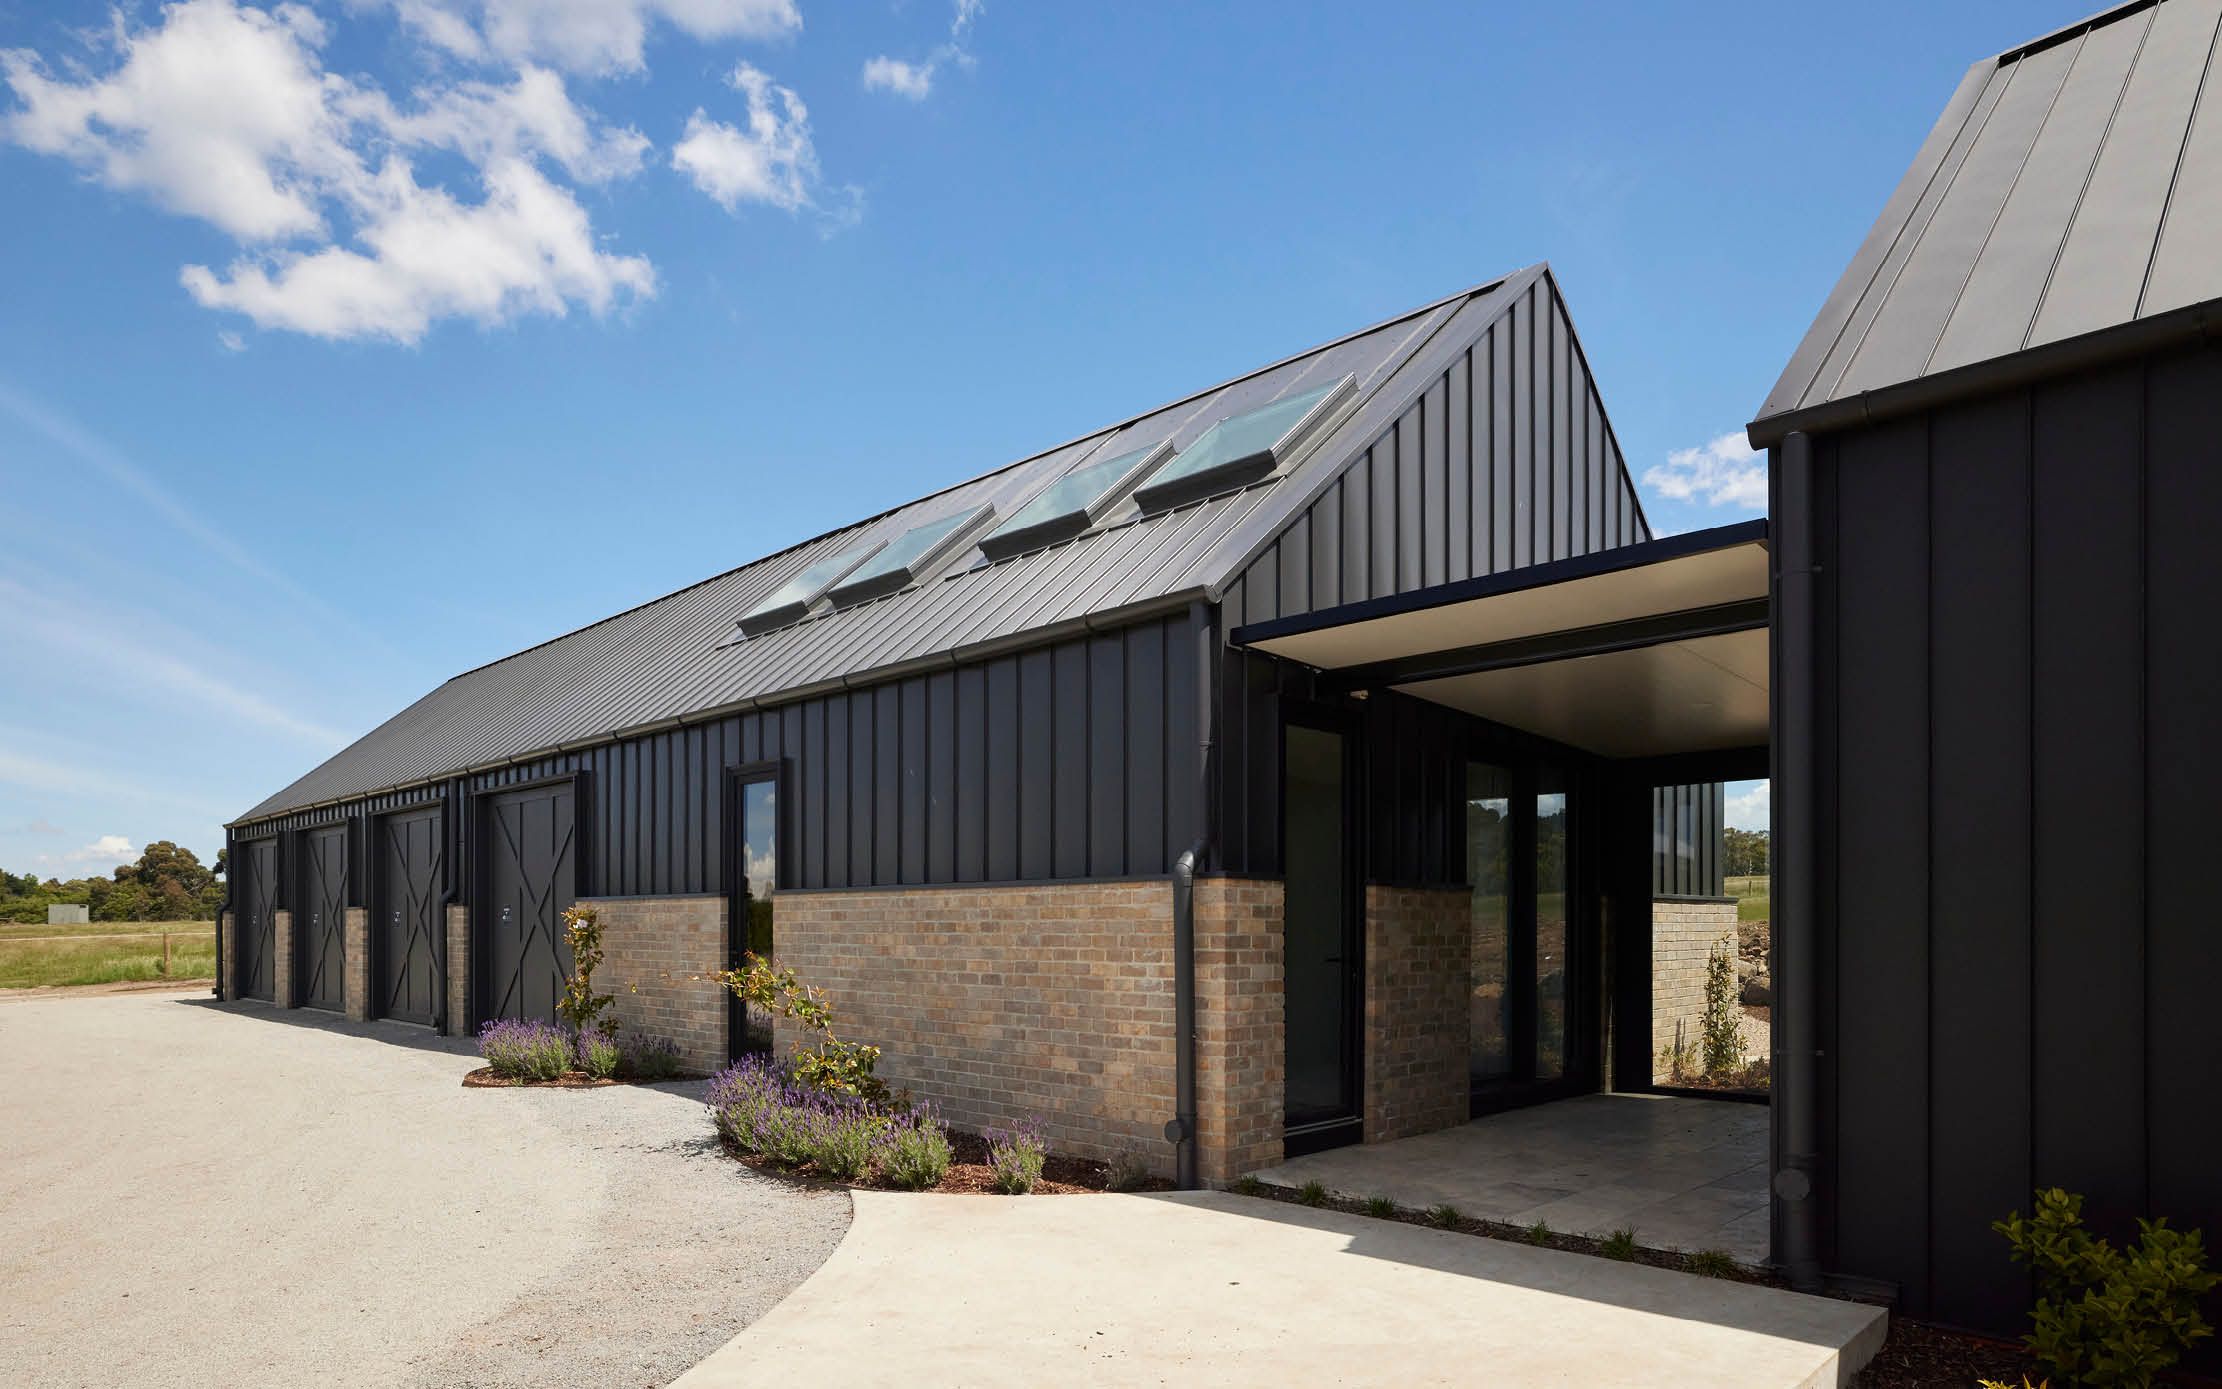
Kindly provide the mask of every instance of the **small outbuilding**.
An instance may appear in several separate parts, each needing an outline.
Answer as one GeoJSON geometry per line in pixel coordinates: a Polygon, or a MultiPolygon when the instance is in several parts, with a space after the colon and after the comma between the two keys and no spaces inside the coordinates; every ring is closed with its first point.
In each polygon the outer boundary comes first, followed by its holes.
{"type": "Polygon", "coordinates": [[[88,906],[84,904],[49,904],[47,908],[47,925],[80,925],[89,924],[90,919],[88,906]]]}

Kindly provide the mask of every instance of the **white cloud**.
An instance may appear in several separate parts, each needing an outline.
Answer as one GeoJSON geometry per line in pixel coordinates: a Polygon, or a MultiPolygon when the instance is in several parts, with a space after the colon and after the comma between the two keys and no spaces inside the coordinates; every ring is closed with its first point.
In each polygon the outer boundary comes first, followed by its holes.
{"type": "Polygon", "coordinates": [[[38,855],[41,864],[110,870],[121,864],[136,861],[142,853],[124,835],[101,835],[91,843],[58,855],[38,855]]]}
{"type": "Polygon", "coordinates": [[[930,95],[936,76],[942,67],[951,63],[970,68],[975,62],[965,43],[972,26],[984,9],[984,0],[955,0],[953,17],[946,41],[937,47],[923,60],[912,61],[879,54],[867,60],[862,70],[862,83],[867,91],[885,91],[915,101],[922,101],[930,95]]]}
{"type": "Polygon", "coordinates": [[[1646,469],[1642,481],[1664,498],[1682,501],[1702,500],[1711,505],[1763,509],[1767,504],[1767,471],[1765,455],[1751,448],[1742,432],[1722,434],[1702,446],[1671,451],[1667,463],[1646,469]]]}
{"type": "Polygon", "coordinates": [[[922,100],[930,94],[934,72],[932,62],[917,64],[882,55],[868,59],[863,70],[863,84],[867,90],[885,90],[915,100],[922,100]]]}
{"type": "Polygon", "coordinates": [[[56,836],[64,832],[41,815],[14,828],[16,833],[44,836],[56,836]]]}
{"type": "Polygon", "coordinates": [[[777,38],[799,30],[803,22],[794,0],[397,0],[395,7],[402,21],[437,47],[457,57],[473,61],[545,62],[572,72],[597,75],[643,70],[646,35],[652,24],[665,21],[698,40],[777,38]]]}
{"type": "Polygon", "coordinates": [[[227,329],[217,332],[217,341],[227,352],[238,353],[245,351],[247,345],[243,337],[235,331],[227,329]]]}
{"type": "MultiPolygon", "coordinates": [[[[182,0],[146,29],[117,26],[109,71],[57,76],[39,56],[19,49],[0,54],[0,75],[21,105],[0,123],[0,137],[71,161],[107,187],[144,193],[166,208],[206,220],[241,243],[242,254],[220,273],[195,264],[183,268],[180,281],[200,304],[242,313],[259,326],[333,337],[367,336],[412,343],[441,318],[462,317],[490,326],[529,312],[561,316],[575,303],[600,316],[619,302],[653,296],[656,278],[646,258],[603,252],[579,201],[542,171],[543,160],[580,182],[604,182],[639,170],[650,145],[636,130],[609,127],[574,105],[560,77],[546,68],[525,65],[509,83],[447,80],[418,89],[403,106],[380,90],[324,69],[322,22],[294,5],[268,13],[227,0],[182,0]],[[465,195],[418,181],[411,155],[417,151],[454,153],[469,166],[465,195]]],[[[664,0],[621,8],[634,16],[668,12],[689,31],[720,32],[741,10],[767,11],[764,1],[664,0]]],[[[479,15],[491,29],[551,20],[562,7],[490,2],[479,15]]]]}
{"type": "Polygon", "coordinates": [[[744,62],[727,79],[746,99],[745,129],[711,119],[700,107],[689,118],[682,139],[673,147],[672,166],[689,177],[698,188],[732,212],[743,202],[763,203],[792,213],[811,206],[819,174],[806,107],[794,91],[744,62]]]}
{"type": "Polygon", "coordinates": [[[1729,827],[1747,830],[1769,830],[1771,826],[1771,782],[1728,783],[1724,800],[1724,823],[1729,827]]]}
{"type": "Polygon", "coordinates": [[[349,741],[345,734],[292,712],[173,651],[184,643],[160,628],[135,629],[125,616],[67,604],[5,578],[0,578],[0,629],[21,651],[23,643],[37,644],[51,657],[94,663],[130,680],[130,688],[159,697],[190,700],[256,732],[284,734],[310,745],[335,750],[349,741]]]}

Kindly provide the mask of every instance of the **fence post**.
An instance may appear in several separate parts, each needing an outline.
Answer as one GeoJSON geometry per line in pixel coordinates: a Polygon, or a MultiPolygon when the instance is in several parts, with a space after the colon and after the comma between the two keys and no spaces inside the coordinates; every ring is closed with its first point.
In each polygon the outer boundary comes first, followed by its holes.
{"type": "Polygon", "coordinates": [[[162,934],[162,951],[161,974],[167,978],[171,972],[171,962],[170,933],[166,931],[162,934]]]}

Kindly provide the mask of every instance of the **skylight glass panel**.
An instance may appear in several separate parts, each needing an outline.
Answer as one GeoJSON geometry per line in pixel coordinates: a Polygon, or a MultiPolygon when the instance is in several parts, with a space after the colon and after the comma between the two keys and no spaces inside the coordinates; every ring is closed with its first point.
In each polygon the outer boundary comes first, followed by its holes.
{"type": "Polygon", "coordinates": [[[809,605],[845,575],[882,548],[882,543],[876,542],[858,546],[810,564],[761,600],[740,618],[740,628],[750,636],[783,625],[804,615],[809,605]]]}
{"type": "Polygon", "coordinates": [[[1265,477],[1286,461],[1352,384],[1347,376],[1340,381],[1219,421],[1153,476],[1135,495],[1145,511],[1176,505],[1265,477]]]}
{"type": "Polygon", "coordinates": [[[828,590],[835,604],[847,604],[895,592],[914,582],[927,566],[939,558],[978,521],[992,512],[992,507],[982,506],[915,526],[891,542],[828,590]]]}
{"type": "Polygon", "coordinates": [[[1166,441],[1077,467],[1042,491],[982,540],[982,551],[995,560],[1051,544],[1082,532],[1122,497],[1130,480],[1146,474],[1149,468],[1171,451],[1166,441]]]}

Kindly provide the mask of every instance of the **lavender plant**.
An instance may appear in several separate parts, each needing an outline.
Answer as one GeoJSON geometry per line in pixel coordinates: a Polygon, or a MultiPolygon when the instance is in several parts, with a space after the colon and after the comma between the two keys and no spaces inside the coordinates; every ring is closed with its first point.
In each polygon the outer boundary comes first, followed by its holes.
{"type": "Polygon", "coordinates": [[[1047,1154],[1038,1119],[1031,1117],[1010,1129],[989,1129],[982,1135],[987,1143],[992,1179],[997,1190],[1004,1194],[1026,1194],[1031,1192],[1041,1179],[1047,1154]]]}
{"type": "Polygon", "coordinates": [[[572,1035],[560,1026],[537,1020],[501,1019],[484,1024],[478,1040],[482,1056],[499,1076],[521,1080],[551,1080],[561,1077],[573,1064],[575,1054],[572,1035]]]}
{"type": "Polygon", "coordinates": [[[681,1068],[681,1056],[677,1045],[669,1039],[648,1037],[627,1032],[619,1042],[621,1053],[617,1074],[636,1079],[650,1081],[667,1080],[678,1074],[681,1068]]]}
{"type": "Polygon", "coordinates": [[[876,1142],[874,1162],[879,1171],[898,1186],[913,1191],[930,1189],[943,1179],[954,1157],[945,1128],[927,1105],[915,1109],[892,1117],[876,1142]]]}
{"type": "Polygon", "coordinates": [[[608,1032],[591,1031],[580,1034],[577,1047],[579,1068],[595,1079],[608,1079],[618,1074],[623,1067],[625,1051],[616,1038],[608,1032]]]}

